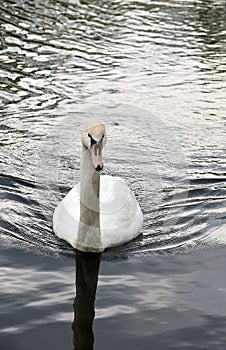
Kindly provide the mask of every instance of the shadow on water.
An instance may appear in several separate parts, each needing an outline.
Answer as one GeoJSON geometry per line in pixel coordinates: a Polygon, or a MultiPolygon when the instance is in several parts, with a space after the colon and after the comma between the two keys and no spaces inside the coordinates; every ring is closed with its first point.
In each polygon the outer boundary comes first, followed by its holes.
{"type": "Polygon", "coordinates": [[[98,276],[100,264],[100,259],[101,255],[96,253],[83,253],[77,251],[75,259],[76,263],[76,295],[73,306],[74,310],[74,321],[72,326],[73,332],[73,338],[74,350],[92,350],[94,343],[94,336],[92,327],[93,321],[95,314],[94,306],[97,286],[98,280],[98,276]]]}

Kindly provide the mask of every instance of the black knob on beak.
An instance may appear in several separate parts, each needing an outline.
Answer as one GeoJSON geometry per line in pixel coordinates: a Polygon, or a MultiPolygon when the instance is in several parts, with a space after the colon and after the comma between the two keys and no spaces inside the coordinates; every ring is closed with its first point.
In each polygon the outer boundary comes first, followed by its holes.
{"type": "Polygon", "coordinates": [[[100,172],[103,168],[104,167],[99,165],[94,169],[99,172],[99,170],[100,172]]]}

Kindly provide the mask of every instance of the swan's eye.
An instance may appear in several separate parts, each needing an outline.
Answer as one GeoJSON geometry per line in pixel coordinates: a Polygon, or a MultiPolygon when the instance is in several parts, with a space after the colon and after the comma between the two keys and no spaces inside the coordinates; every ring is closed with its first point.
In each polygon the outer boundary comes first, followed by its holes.
{"type": "Polygon", "coordinates": [[[91,140],[91,147],[98,142],[94,140],[90,133],[88,133],[88,136],[91,140]]]}
{"type": "MultiPolygon", "coordinates": [[[[91,134],[89,133],[88,132],[88,136],[91,140],[91,145],[90,143],[91,147],[99,141],[96,141],[95,138],[94,140],[91,134]]],[[[102,142],[105,136],[104,134],[99,142],[102,142]]]]}

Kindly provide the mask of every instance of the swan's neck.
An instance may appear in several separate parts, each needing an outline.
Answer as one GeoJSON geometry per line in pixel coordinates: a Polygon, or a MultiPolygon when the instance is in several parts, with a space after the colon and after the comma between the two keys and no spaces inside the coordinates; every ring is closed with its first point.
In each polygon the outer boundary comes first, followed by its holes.
{"type": "Polygon", "coordinates": [[[89,150],[83,146],[81,159],[80,170],[80,210],[81,208],[80,215],[80,220],[88,225],[96,227],[99,225],[99,198],[100,180],[100,176],[99,172],[95,171],[92,163],[91,154],[89,150]]]}
{"type": "Polygon", "coordinates": [[[88,247],[93,246],[93,251],[97,251],[101,244],[100,231],[100,207],[99,203],[100,181],[100,176],[99,172],[95,171],[92,163],[91,154],[89,150],[83,146],[82,151],[80,169],[80,219],[78,237],[78,249],[81,244],[81,251],[86,249],[82,247],[88,247]]]}

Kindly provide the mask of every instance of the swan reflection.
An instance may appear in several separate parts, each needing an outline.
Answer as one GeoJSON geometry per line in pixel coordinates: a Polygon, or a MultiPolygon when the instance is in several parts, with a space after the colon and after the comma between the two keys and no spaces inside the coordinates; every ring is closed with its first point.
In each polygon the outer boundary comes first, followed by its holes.
{"type": "Polygon", "coordinates": [[[73,306],[74,310],[74,321],[72,325],[73,333],[73,349],[80,350],[93,350],[94,339],[93,328],[93,321],[95,314],[94,306],[97,286],[99,269],[100,263],[100,259],[101,255],[97,253],[89,253],[77,252],[75,257],[76,263],[76,295],[73,306]]]}

